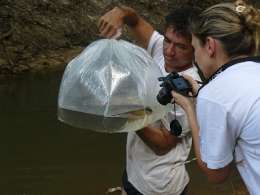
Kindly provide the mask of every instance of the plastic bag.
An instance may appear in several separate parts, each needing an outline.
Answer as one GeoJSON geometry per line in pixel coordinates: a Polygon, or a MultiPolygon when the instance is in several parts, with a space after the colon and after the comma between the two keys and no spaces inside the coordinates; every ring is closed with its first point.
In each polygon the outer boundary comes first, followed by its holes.
{"type": "Polygon", "coordinates": [[[158,78],[163,76],[161,71],[146,50],[129,42],[122,40],[118,41],[114,39],[102,39],[92,43],[78,56],[69,62],[63,75],[60,87],[58,102],[58,119],[73,126],[100,132],[119,132],[136,131],[163,117],[172,107],[171,105],[163,106],[158,103],[156,97],[160,89],[158,78]]]}

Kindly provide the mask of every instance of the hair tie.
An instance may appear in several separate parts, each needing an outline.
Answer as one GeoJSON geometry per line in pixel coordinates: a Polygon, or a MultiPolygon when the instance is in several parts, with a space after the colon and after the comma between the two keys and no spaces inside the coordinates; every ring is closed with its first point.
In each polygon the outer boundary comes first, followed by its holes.
{"type": "Polygon", "coordinates": [[[244,11],[243,10],[245,9],[245,6],[237,6],[236,9],[236,11],[240,13],[244,11]]]}

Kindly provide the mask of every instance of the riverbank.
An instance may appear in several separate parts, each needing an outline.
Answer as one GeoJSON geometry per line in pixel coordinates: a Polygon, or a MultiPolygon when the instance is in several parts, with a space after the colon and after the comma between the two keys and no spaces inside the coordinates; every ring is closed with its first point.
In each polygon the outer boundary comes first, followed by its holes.
{"type": "MultiPolygon", "coordinates": [[[[54,1],[48,0],[22,0],[1,0],[0,7],[0,75],[18,75],[33,71],[40,68],[44,70],[46,67],[57,66],[72,59],[91,43],[96,40],[100,39],[100,34],[97,27],[97,23],[101,16],[116,6],[124,4],[133,8],[160,33],[164,33],[164,17],[173,10],[184,5],[189,5],[195,7],[200,7],[203,9],[220,2],[231,2],[228,0],[188,0],[184,1],[176,0],[133,0],[129,1],[125,0],[102,0],[80,1],[58,0],[54,1]]],[[[136,40],[126,27],[122,39],[138,44],[136,40]]],[[[260,7],[260,1],[256,0],[248,0],[252,5],[260,7]]]]}

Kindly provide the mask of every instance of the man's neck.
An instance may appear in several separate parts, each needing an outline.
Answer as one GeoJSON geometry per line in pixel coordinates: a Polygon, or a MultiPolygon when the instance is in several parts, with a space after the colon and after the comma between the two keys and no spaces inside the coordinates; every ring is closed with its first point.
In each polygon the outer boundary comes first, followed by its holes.
{"type": "Polygon", "coordinates": [[[193,64],[188,65],[183,67],[171,67],[164,65],[165,70],[167,73],[174,72],[182,72],[188,69],[193,67],[193,64]]]}

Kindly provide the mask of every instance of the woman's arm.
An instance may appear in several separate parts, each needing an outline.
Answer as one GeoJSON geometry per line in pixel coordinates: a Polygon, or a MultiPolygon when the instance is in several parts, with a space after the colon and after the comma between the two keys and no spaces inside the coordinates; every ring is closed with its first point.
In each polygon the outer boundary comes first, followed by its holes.
{"type": "Polygon", "coordinates": [[[196,114],[196,105],[192,98],[185,97],[178,93],[174,91],[172,91],[173,100],[170,102],[179,104],[187,114],[190,127],[192,135],[195,153],[199,167],[201,168],[206,175],[209,180],[213,183],[221,183],[225,181],[229,177],[231,169],[231,164],[219,169],[210,169],[206,166],[208,165],[202,161],[200,152],[199,137],[199,132],[200,130],[196,114]]]}

